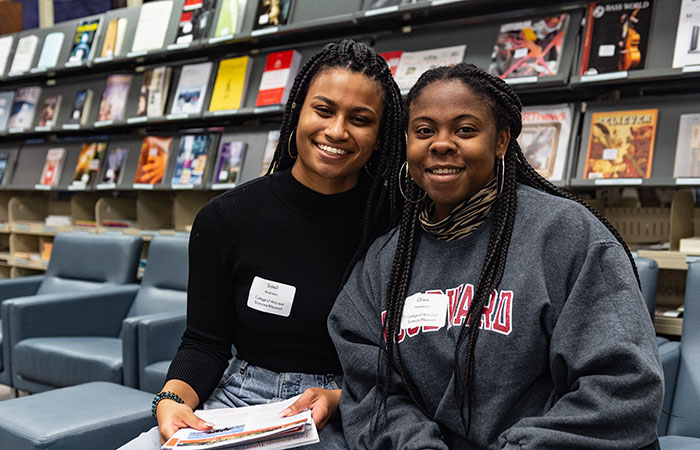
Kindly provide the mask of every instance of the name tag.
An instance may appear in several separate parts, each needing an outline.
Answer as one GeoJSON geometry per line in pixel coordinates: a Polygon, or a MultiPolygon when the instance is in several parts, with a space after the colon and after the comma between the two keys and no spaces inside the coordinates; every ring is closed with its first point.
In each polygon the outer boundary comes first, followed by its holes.
{"type": "Polygon", "coordinates": [[[428,294],[418,293],[406,298],[401,323],[401,329],[415,328],[423,326],[428,327],[436,327],[440,328],[445,327],[448,303],[448,296],[440,294],[428,294]]]}
{"type": "Polygon", "coordinates": [[[248,297],[247,306],[255,310],[266,313],[287,317],[290,315],[291,310],[296,290],[296,287],[289,285],[264,279],[256,276],[253,281],[248,297]]]}

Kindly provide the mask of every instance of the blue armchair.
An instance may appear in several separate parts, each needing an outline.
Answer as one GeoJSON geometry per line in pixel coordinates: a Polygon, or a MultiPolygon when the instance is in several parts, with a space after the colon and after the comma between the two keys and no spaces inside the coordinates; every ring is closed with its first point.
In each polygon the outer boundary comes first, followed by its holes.
{"type": "Polygon", "coordinates": [[[669,342],[659,348],[660,356],[664,369],[666,388],[663,411],[659,426],[660,442],[662,450],[700,449],[700,378],[700,262],[689,263],[684,304],[684,312],[681,342],[669,342]]]}
{"type": "MultiPolygon", "coordinates": [[[[641,290],[652,321],[654,321],[655,315],[656,299],[658,276],[658,265],[656,261],[648,258],[638,257],[635,260],[641,284],[641,290]]],[[[656,339],[659,346],[669,341],[668,339],[657,336],[656,339]]]]}
{"type": "Polygon", "coordinates": [[[97,293],[93,292],[47,300],[24,299],[5,302],[3,317],[7,316],[10,323],[9,344],[11,348],[13,383],[16,388],[32,392],[96,381],[106,381],[138,388],[138,361],[137,344],[138,320],[151,314],[178,311],[185,314],[186,294],[180,288],[187,280],[187,240],[174,237],[155,237],[150,244],[147,267],[140,286],[126,286],[97,293]]]}
{"type": "Polygon", "coordinates": [[[38,302],[43,300],[50,301],[68,296],[79,295],[86,292],[132,283],[131,290],[136,289],[136,276],[142,243],[141,238],[133,236],[95,235],[84,233],[60,233],[55,238],[51,260],[45,274],[14,279],[0,280],[0,319],[0,384],[13,385],[9,337],[11,324],[7,316],[10,305],[9,300],[21,297],[26,299],[31,298],[38,302]]]}

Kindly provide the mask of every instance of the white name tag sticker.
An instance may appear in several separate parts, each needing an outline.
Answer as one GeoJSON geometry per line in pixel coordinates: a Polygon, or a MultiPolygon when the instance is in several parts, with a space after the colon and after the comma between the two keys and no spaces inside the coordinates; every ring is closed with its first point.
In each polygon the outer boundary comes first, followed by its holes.
{"type": "Polygon", "coordinates": [[[252,283],[247,303],[248,307],[261,312],[287,317],[290,315],[293,302],[297,287],[264,279],[256,276],[252,283]]]}
{"type": "Polygon", "coordinates": [[[417,293],[407,298],[405,302],[401,323],[401,329],[421,327],[436,327],[440,328],[445,326],[448,304],[448,296],[440,294],[431,294],[417,293]]]}

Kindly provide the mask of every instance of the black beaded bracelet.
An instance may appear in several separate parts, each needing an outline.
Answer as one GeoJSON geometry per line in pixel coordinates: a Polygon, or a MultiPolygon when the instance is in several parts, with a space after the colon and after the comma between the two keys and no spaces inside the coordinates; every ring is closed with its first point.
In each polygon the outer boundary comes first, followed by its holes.
{"type": "Polygon", "coordinates": [[[181,397],[174,393],[169,391],[162,391],[153,398],[152,405],[152,409],[151,407],[153,417],[156,417],[156,410],[158,405],[161,400],[165,399],[169,399],[178,402],[176,403],[185,404],[181,397]]]}

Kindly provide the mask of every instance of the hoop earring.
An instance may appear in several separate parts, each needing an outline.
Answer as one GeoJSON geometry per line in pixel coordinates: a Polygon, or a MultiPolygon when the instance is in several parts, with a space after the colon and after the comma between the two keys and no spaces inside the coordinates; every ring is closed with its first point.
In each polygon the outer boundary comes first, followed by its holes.
{"type": "Polygon", "coordinates": [[[291,145],[292,137],[293,137],[296,130],[295,128],[290,134],[288,140],[288,144],[287,151],[291,159],[296,159],[298,155],[298,152],[296,156],[292,155],[291,150],[291,145]]]}
{"type": "Polygon", "coordinates": [[[504,186],[505,170],[505,154],[500,160],[500,168],[498,164],[497,167],[498,189],[497,193],[500,197],[500,195],[503,191],[504,186]]]}
{"type": "Polygon", "coordinates": [[[409,174],[407,164],[405,160],[400,169],[398,176],[398,182],[399,190],[404,199],[409,203],[414,204],[420,203],[426,198],[427,192],[423,191],[423,196],[418,199],[414,200],[409,199],[406,195],[402,186],[402,174],[404,171],[404,165],[405,167],[406,179],[412,179],[409,174]]]}
{"type": "MultiPolygon", "coordinates": [[[[377,175],[373,175],[370,171],[368,167],[370,166],[370,162],[368,161],[363,167],[367,174],[373,179],[377,177],[383,178],[386,174],[388,170],[388,165],[385,165],[384,170],[382,173],[377,175]]],[[[380,161],[380,165],[381,163],[383,161],[380,161]]]]}

